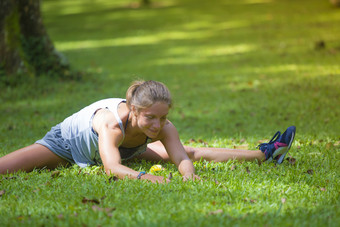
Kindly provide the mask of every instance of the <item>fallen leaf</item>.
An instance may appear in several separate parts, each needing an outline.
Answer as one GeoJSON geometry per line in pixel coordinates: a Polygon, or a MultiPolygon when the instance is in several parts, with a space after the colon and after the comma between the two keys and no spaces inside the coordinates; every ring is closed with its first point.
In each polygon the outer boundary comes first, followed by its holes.
{"type": "Polygon", "coordinates": [[[22,221],[24,218],[25,217],[21,215],[17,217],[17,220],[22,221]]]}
{"type": "Polygon", "coordinates": [[[308,172],[307,173],[311,175],[313,175],[314,171],[311,169],[310,169],[306,171],[308,172]]]}
{"type": "Polygon", "coordinates": [[[191,138],[189,141],[189,143],[196,143],[197,141],[195,139],[191,138]]]}
{"type": "Polygon", "coordinates": [[[116,181],[120,180],[119,179],[119,178],[115,176],[112,176],[108,179],[109,183],[116,181]]]}
{"type": "Polygon", "coordinates": [[[89,199],[85,197],[82,199],[82,203],[84,204],[88,203],[92,202],[90,203],[100,204],[100,202],[96,199],[89,199]]]}
{"type": "Polygon", "coordinates": [[[232,171],[236,169],[238,167],[236,165],[232,165],[230,169],[232,170],[232,171]]]}
{"type": "Polygon", "coordinates": [[[103,211],[103,208],[99,207],[100,206],[93,205],[92,208],[93,211],[103,211]]]}
{"type": "Polygon", "coordinates": [[[209,144],[201,139],[199,139],[198,142],[204,144],[204,145],[208,145],[209,144]]]}
{"type": "Polygon", "coordinates": [[[216,205],[216,201],[212,201],[212,205],[215,206],[216,205]]]}
{"type": "Polygon", "coordinates": [[[289,164],[294,165],[295,165],[296,161],[296,159],[294,158],[289,158],[291,157],[287,158],[289,163],[289,164]]]}
{"type": "Polygon", "coordinates": [[[315,50],[321,50],[326,48],[326,44],[325,41],[321,40],[316,42],[315,42],[314,46],[315,50]]]}
{"type": "Polygon", "coordinates": [[[334,147],[333,143],[330,142],[326,144],[326,149],[329,150],[333,148],[334,147]]]}
{"type": "Polygon", "coordinates": [[[222,209],[217,209],[219,210],[209,212],[208,215],[216,215],[224,212],[223,211],[222,209]]]}
{"type": "Polygon", "coordinates": [[[108,213],[110,213],[116,210],[116,208],[114,207],[110,208],[105,208],[105,212],[108,213]]]}
{"type": "Polygon", "coordinates": [[[59,170],[55,170],[57,171],[53,171],[51,174],[51,177],[54,178],[55,178],[59,177],[61,172],[59,170]]]}
{"type": "Polygon", "coordinates": [[[236,112],[236,111],[232,109],[232,110],[229,111],[230,114],[235,114],[236,112]]]}
{"type": "Polygon", "coordinates": [[[94,205],[92,207],[93,212],[94,211],[104,212],[107,213],[108,215],[117,209],[115,208],[104,208],[94,205]]]}
{"type": "Polygon", "coordinates": [[[12,177],[4,177],[4,179],[9,180],[16,179],[18,177],[14,176],[10,176],[12,177]]]}
{"type": "Polygon", "coordinates": [[[6,192],[5,190],[0,190],[0,197],[4,195],[6,192]]]}
{"type": "Polygon", "coordinates": [[[257,201],[258,200],[245,198],[244,200],[245,202],[256,203],[257,201]]]}

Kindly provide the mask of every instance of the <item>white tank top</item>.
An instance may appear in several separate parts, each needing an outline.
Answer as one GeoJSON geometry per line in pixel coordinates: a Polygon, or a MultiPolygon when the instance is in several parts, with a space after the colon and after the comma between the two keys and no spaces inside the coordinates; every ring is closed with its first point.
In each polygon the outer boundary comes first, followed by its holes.
{"type": "Polygon", "coordinates": [[[62,136],[70,146],[72,156],[76,164],[82,167],[89,165],[100,164],[102,163],[98,150],[98,137],[97,133],[93,130],[92,125],[92,119],[96,110],[103,108],[107,108],[115,115],[116,119],[119,124],[124,136],[125,134],[122,122],[118,115],[118,111],[117,108],[120,103],[125,101],[125,99],[115,98],[111,98],[98,101],[82,109],[76,113],[67,118],[60,124],[61,132],[62,136]]]}

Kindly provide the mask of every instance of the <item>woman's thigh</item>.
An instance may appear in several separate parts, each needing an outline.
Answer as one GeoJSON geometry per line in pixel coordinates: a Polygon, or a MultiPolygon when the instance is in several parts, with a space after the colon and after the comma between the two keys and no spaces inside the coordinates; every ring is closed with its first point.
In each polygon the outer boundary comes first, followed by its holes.
{"type": "Polygon", "coordinates": [[[165,148],[161,142],[159,141],[158,141],[148,144],[146,151],[142,154],[136,157],[138,159],[142,159],[150,161],[154,161],[156,162],[161,161],[166,162],[170,161],[170,159],[167,153],[165,148]]]}
{"type": "Polygon", "coordinates": [[[54,169],[60,165],[65,166],[69,164],[69,162],[53,153],[53,152],[46,147],[42,145],[38,144],[34,144],[15,151],[4,156],[0,158],[0,174],[4,174],[19,171],[17,170],[22,170],[27,172],[31,171],[36,168],[41,168],[46,167],[50,169],[54,169]]]}

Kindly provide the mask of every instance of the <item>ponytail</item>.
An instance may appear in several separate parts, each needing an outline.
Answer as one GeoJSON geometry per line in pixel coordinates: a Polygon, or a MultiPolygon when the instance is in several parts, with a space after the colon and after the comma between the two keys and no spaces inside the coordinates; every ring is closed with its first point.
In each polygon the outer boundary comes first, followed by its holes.
{"type": "Polygon", "coordinates": [[[134,105],[137,109],[137,111],[141,109],[150,107],[152,105],[157,102],[162,102],[167,103],[170,109],[172,105],[172,101],[170,93],[168,89],[163,83],[151,80],[149,81],[137,80],[139,81],[134,81],[128,89],[126,93],[126,97],[127,105],[131,111],[131,105],[134,105]]]}

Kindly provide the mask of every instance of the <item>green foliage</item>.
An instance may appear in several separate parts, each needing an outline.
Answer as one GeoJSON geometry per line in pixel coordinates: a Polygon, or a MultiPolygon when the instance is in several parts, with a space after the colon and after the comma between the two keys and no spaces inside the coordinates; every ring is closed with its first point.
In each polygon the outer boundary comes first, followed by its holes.
{"type": "MultiPolygon", "coordinates": [[[[48,77],[36,78],[27,83],[19,83],[17,87],[1,87],[0,100],[0,156],[39,140],[51,127],[82,107],[102,98],[113,97],[124,97],[125,91],[132,80],[138,78],[160,80],[170,87],[175,103],[169,119],[177,126],[184,144],[199,147],[206,146],[255,149],[261,139],[268,141],[277,130],[283,130],[290,125],[297,125],[297,136],[290,153],[290,159],[279,166],[244,162],[210,163],[204,161],[193,163],[203,181],[183,182],[174,165],[161,163],[165,169],[154,174],[165,176],[174,175],[171,184],[154,184],[126,179],[115,181],[104,175],[100,167],[89,167],[84,169],[74,166],[53,171],[44,170],[0,176],[0,223],[4,226],[81,226],[208,226],[337,226],[340,221],[339,205],[340,115],[339,99],[340,95],[340,41],[339,12],[326,1],[309,0],[293,1],[242,0],[238,1],[171,1],[152,1],[150,8],[133,8],[130,1],[79,1],[60,1],[44,0],[43,4],[44,22],[57,49],[65,55],[76,69],[88,72],[83,80],[51,81],[48,77]]],[[[125,164],[138,171],[148,171],[154,163],[140,161],[125,164]]]]}

